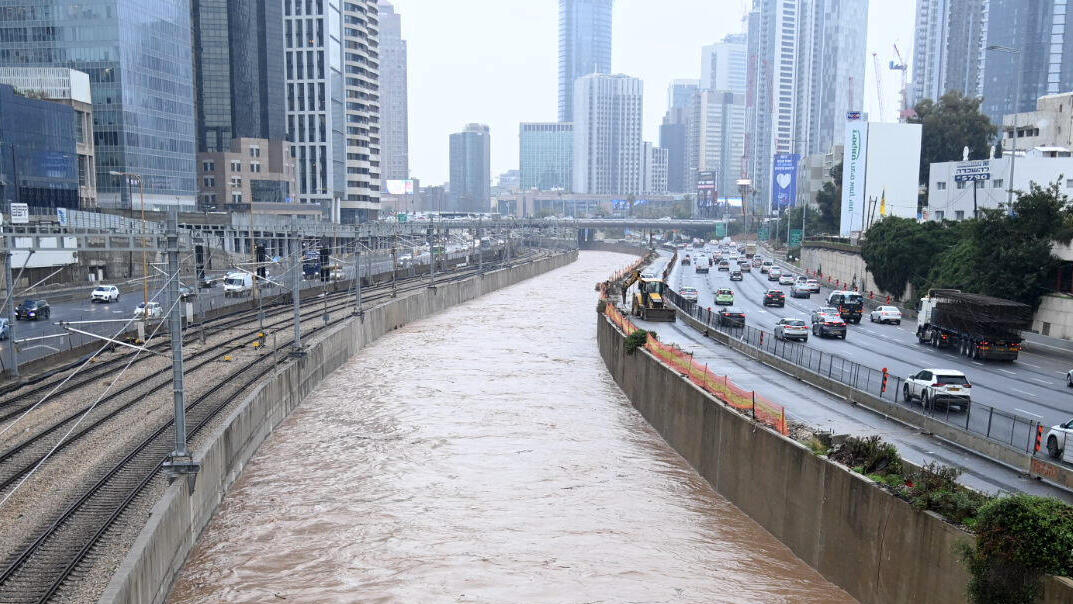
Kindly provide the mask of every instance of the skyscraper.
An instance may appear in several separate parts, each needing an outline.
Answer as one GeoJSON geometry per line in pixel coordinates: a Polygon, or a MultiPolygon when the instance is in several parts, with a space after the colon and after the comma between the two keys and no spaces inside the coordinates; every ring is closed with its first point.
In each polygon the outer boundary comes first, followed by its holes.
{"type": "Polygon", "coordinates": [[[609,73],[611,69],[612,15],[613,0],[559,0],[559,90],[558,113],[560,122],[573,122],[573,110],[574,83],[577,78],[592,73],[609,73]]]}
{"type": "Polygon", "coordinates": [[[912,77],[908,100],[911,106],[924,98],[937,99],[948,91],[955,90],[967,96],[974,96],[978,93],[987,0],[917,0],[912,77]]]}
{"type": "Polygon", "coordinates": [[[688,133],[688,120],[692,107],[693,97],[699,90],[700,80],[679,79],[672,81],[668,88],[668,109],[664,116],[660,128],[660,139],[659,146],[668,153],[668,191],[674,193],[683,193],[690,190],[689,184],[688,133]]]}
{"type": "Polygon", "coordinates": [[[408,151],[407,48],[407,42],[401,38],[401,19],[390,3],[381,0],[379,4],[380,40],[380,84],[381,170],[382,180],[400,180],[409,178],[408,151]]]}
{"type": "Polygon", "coordinates": [[[198,152],[222,152],[229,151],[231,138],[283,139],[286,133],[283,67],[283,11],[281,3],[256,0],[191,0],[191,11],[197,147],[198,152]]]}
{"type": "Polygon", "coordinates": [[[73,68],[90,75],[96,143],[98,205],[105,207],[132,207],[127,179],[109,172],[129,172],[141,175],[147,209],[175,206],[192,208],[195,201],[195,120],[191,45],[190,0],[144,2],[136,0],[85,0],[75,3],[50,0],[20,0],[6,2],[0,25],[0,66],[56,66],[73,68]]]}
{"type": "Polygon", "coordinates": [[[328,218],[338,219],[342,200],[346,194],[347,176],[343,63],[343,41],[341,0],[328,0],[312,3],[301,0],[283,0],[284,13],[285,67],[287,115],[287,137],[292,143],[296,162],[298,198],[301,203],[320,204],[328,218]]]}
{"type": "Polygon", "coordinates": [[[723,90],[703,90],[693,97],[688,134],[690,148],[687,154],[689,161],[689,178],[687,191],[694,191],[698,174],[710,171],[714,176],[715,192],[721,197],[739,192],[735,182],[742,177],[742,158],[744,154],[745,124],[745,103],[744,94],[723,90]]]}
{"type": "Polygon", "coordinates": [[[577,120],[575,124],[574,147],[573,192],[593,194],[628,194],[641,192],[642,181],[642,122],[643,84],[642,80],[624,75],[590,74],[576,79],[574,95],[577,120]]]}
{"type": "Polygon", "coordinates": [[[520,190],[528,190],[532,189],[547,190],[559,189],[565,191],[571,191],[572,185],[574,124],[553,122],[551,123],[521,123],[519,129],[520,151],[520,190]]]}
{"type": "Polygon", "coordinates": [[[801,5],[798,64],[797,97],[794,143],[794,151],[801,154],[828,153],[834,144],[842,144],[846,112],[863,110],[868,8],[868,0],[802,0],[801,5]]]}
{"type": "Polygon", "coordinates": [[[491,179],[490,174],[490,133],[487,125],[472,123],[466,125],[464,131],[450,134],[450,209],[457,211],[480,212],[489,212],[491,179]]]}
{"type": "Polygon", "coordinates": [[[1073,25],[1073,7],[1064,0],[988,0],[983,47],[997,45],[1014,49],[1019,52],[984,51],[982,57],[982,70],[978,95],[983,97],[982,111],[996,124],[1002,124],[1002,115],[1035,110],[1037,97],[1073,90],[1073,25]],[[1017,81],[1021,82],[1020,95],[1016,89],[1017,81]],[[1018,95],[1021,103],[1016,105],[1018,95]]]}
{"type": "Polygon", "coordinates": [[[380,207],[379,196],[381,179],[380,162],[380,150],[379,43],[379,26],[376,0],[344,0],[343,5],[343,62],[345,78],[346,162],[345,196],[339,206],[339,221],[348,224],[377,219],[380,207]]]}
{"type": "Polygon", "coordinates": [[[730,91],[736,93],[744,93],[746,85],[747,73],[747,42],[745,34],[728,34],[721,42],[702,47],[700,87],[704,89],[730,91]]]}
{"type": "Polygon", "coordinates": [[[667,187],[668,153],[666,149],[662,149],[647,141],[643,143],[642,179],[641,192],[645,194],[667,194],[667,187]]]}

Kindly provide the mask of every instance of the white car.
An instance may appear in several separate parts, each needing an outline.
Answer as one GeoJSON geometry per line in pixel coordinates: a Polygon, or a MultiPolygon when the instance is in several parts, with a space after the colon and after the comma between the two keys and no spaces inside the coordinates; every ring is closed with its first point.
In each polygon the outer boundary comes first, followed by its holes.
{"type": "Polygon", "coordinates": [[[699,297],[699,293],[696,288],[688,287],[683,287],[679,292],[682,298],[688,301],[697,302],[699,297]]]}
{"type": "Polygon", "coordinates": [[[809,328],[803,319],[787,318],[781,318],[775,327],[774,332],[775,338],[783,340],[796,339],[807,343],[809,332],[809,328]]]}
{"type": "Polygon", "coordinates": [[[778,281],[780,285],[793,285],[795,282],[793,275],[787,274],[781,274],[778,281]]]}
{"type": "Polygon", "coordinates": [[[767,272],[769,281],[778,281],[781,276],[781,270],[776,267],[770,267],[767,272]]]}
{"type": "Polygon", "coordinates": [[[1045,441],[1047,451],[1051,458],[1060,459],[1067,461],[1064,454],[1068,449],[1067,442],[1073,434],[1073,418],[1065,423],[1053,426],[1049,429],[1045,441]]]}
{"type": "Polygon", "coordinates": [[[809,288],[811,293],[820,293],[821,289],[821,286],[818,280],[814,279],[807,279],[806,283],[809,288]]]}
{"type": "Polygon", "coordinates": [[[120,294],[119,289],[115,286],[101,285],[94,289],[91,294],[91,303],[100,302],[104,303],[115,302],[119,300],[120,294]]]}
{"type": "Polygon", "coordinates": [[[892,323],[900,326],[902,317],[899,309],[894,306],[880,306],[870,312],[870,321],[874,323],[892,323]]]}
{"type": "Polygon", "coordinates": [[[147,304],[143,302],[139,304],[134,311],[134,319],[153,320],[163,319],[164,313],[163,309],[159,303],[151,301],[147,304]]]}
{"type": "Polygon", "coordinates": [[[810,298],[812,292],[806,283],[798,281],[798,282],[793,283],[790,289],[790,295],[794,298],[810,298]]]}
{"type": "Polygon", "coordinates": [[[906,379],[903,388],[903,401],[908,402],[914,399],[920,400],[922,407],[929,408],[939,404],[946,406],[957,406],[963,411],[967,411],[971,405],[971,385],[963,372],[951,369],[924,369],[906,379]]]}

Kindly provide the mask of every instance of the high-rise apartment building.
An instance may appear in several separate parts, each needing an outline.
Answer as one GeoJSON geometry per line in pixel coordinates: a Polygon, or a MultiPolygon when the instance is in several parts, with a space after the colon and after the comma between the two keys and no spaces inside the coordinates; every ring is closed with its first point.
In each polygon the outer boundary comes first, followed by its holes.
{"type": "Polygon", "coordinates": [[[996,124],[1001,124],[1003,115],[1034,110],[1038,97],[1073,90],[1073,5],[1063,0],[987,0],[983,48],[994,45],[1005,47],[1019,51],[1014,53],[995,50],[983,51],[979,93],[983,98],[981,109],[996,124]],[[1018,81],[1022,83],[1019,95],[1016,88],[1018,81]]]}
{"type": "Polygon", "coordinates": [[[348,224],[373,220],[378,217],[381,176],[381,153],[379,70],[379,20],[376,0],[343,0],[343,59],[346,100],[345,106],[346,132],[346,166],[345,195],[340,204],[338,217],[340,222],[348,224]]]}
{"type": "Polygon", "coordinates": [[[315,3],[304,0],[283,0],[284,27],[287,133],[295,159],[297,187],[296,195],[300,203],[321,205],[326,217],[336,219],[346,191],[347,171],[343,59],[342,0],[324,0],[315,3]]]}
{"type": "Polygon", "coordinates": [[[827,153],[835,144],[842,144],[846,112],[863,110],[865,77],[868,1],[864,0],[802,0],[801,5],[799,37],[797,108],[795,122],[794,151],[803,155],[814,153],[827,153]]]}
{"type": "Polygon", "coordinates": [[[449,209],[457,211],[480,212],[489,212],[491,195],[490,158],[490,132],[487,125],[472,123],[466,125],[464,131],[450,134],[450,162],[449,209]]]}
{"type": "Polygon", "coordinates": [[[577,78],[592,73],[609,73],[611,69],[612,15],[613,0],[559,0],[559,85],[558,114],[560,122],[573,122],[574,83],[577,78]]]}
{"type": "Polygon", "coordinates": [[[747,73],[747,42],[745,34],[729,34],[720,42],[702,47],[700,86],[704,89],[730,91],[736,93],[744,93],[746,85],[747,73]]]}
{"type": "Polygon", "coordinates": [[[576,79],[574,94],[575,114],[578,118],[574,125],[574,193],[603,194],[628,194],[640,192],[642,181],[642,123],[643,83],[640,79],[620,74],[590,74],[576,79]]]}
{"type": "Polygon", "coordinates": [[[908,100],[911,107],[924,98],[937,99],[948,91],[958,91],[967,96],[978,95],[984,32],[988,0],[917,0],[914,39],[912,78],[908,100]]]}
{"type": "Polygon", "coordinates": [[[17,0],[5,2],[0,23],[0,66],[66,66],[89,74],[95,123],[98,205],[105,207],[132,207],[127,178],[110,172],[126,172],[141,175],[146,209],[174,206],[192,209],[196,194],[194,97],[191,49],[190,1],[84,0],[77,2],[56,2],[52,0],[17,0]]]}
{"type": "Polygon", "coordinates": [[[407,53],[406,40],[402,40],[402,20],[392,4],[381,0],[379,5],[380,17],[380,180],[404,180],[410,177],[410,130],[409,107],[407,96],[407,53]]]}
{"type": "Polygon", "coordinates": [[[260,0],[190,0],[191,12],[197,148],[198,152],[227,152],[232,138],[253,138],[282,140],[287,132],[285,123],[283,7],[282,2],[264,2],[260,0]]]}
{"type": "Polygon", "coordinates": [[[380,40],[379,49],[380,60],[379,87],[380,93],[381,180],[400,180],[409,179],[408,134],[407,45],[401,34],[401,18],[390,3],[380,0],[379,5],[380,40]]]}
{"type": "Polygon", "coordinates": [[[668,191],[674,193],[688,192],[689,173],[688,150],[688,118],[692,107],[693,97],[699,89],[700,81],[693,79],[676,79],[668,86],[668,109],[661,123],[659,146],[668,153],[668,191]]]}
{"type": "Polygon", "coordinates": [[[572,185],[574,124],[553,122],[551,123],[521,123],[519,128],[520,154],[520,190],[537,189],[571,191],[572,185]]]}
{"type": "Polygon", "coordinates": [[[721,90],[704,90],[695,95],[689,122],[688,140],[690,148],[688,152],[690,179],[687,184],[694,189],[699,173],[711,173],[714,177],[715,191],[720,197],[738,192],[736,181],[742,177],[742,159],[744,154],[745,122],[746,107],[744,94],[721,90]]]}
{"type": "Polygon", "coordinates": [[[643,170],[641,192],[645,194],[667,194],[667,186],[668,153],[666,149],[662,149],[649,142],[644,142],[642,168],[643,170]]]}

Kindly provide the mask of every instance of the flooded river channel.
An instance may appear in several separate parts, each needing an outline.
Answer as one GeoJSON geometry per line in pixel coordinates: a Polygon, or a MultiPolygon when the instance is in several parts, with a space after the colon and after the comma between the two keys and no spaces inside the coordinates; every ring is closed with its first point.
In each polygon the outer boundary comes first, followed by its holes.
{"type": "Polygon", "coordinates": [[[715,492],[645,423],[607,374],[595,344],[595,283],[632,260],[624,255],[588,252],[572,265],[400,329],[370,345],[322,383],[259,449],[207,528],[170,595],[169,602],[853,602],[851,598],[797,558],[778,541],[715,492]]]}

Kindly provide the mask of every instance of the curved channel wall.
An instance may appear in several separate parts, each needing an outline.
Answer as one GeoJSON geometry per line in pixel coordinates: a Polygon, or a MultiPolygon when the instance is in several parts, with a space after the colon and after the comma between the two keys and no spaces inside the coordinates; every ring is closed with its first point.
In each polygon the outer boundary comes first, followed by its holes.
{"type": "Polygon", "coordinates": [[[193,455],[202,466],[193,489],[187,481],[179,480],[170,485],[151,511],[149,519],[100,599],[100,603],[155,603],[164,601],[189,552],[231,485],[263,441],[274,429],[323,379],[366,345],[384,334],[408,323],[568,264],[577,259],[577,250],[568,251],[509,268],[497,270],[456,282],[438,284],[436,289],[414,293],[366,309],[363,318],[351,318],[308,343],[306,357],[281,364],[277,371],[257,386],[193,455]]]}

